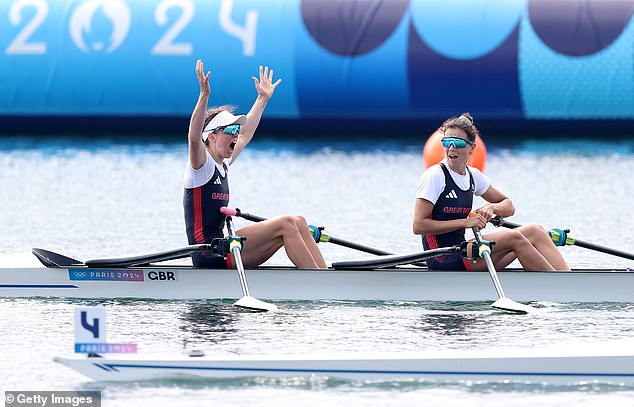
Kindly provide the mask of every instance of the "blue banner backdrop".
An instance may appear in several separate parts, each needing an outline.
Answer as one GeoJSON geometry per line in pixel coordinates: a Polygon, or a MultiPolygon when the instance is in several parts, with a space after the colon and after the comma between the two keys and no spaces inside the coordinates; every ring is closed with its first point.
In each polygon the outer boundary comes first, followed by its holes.
{"type": "Polygon", "coordinates": [[[267,111],[267,117],[283,119],[308,119],[336,117],[424,119],[470,111],[477,117],[496,119],[634,119],[634,1],[572,0],[314,0],[138,0],[3,0],[0,4],[0,116],[107,116],[112,117],[189,116],[199,92],[194,69],[196,59],[202,59],[212,74],[212,104],[232,103],[244,112],[256,97],[251,76],[257,76],[258,65],[269,65],[283,81],[267,111]]]}

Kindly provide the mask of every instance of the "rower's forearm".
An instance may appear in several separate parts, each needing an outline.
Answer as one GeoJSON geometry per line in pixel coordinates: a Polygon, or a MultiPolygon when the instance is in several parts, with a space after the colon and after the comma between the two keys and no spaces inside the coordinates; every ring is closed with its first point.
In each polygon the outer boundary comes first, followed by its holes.
{"type": "Polygon", "coordinates": [[[258,127],[264,111],[268,102],[264,97],[259,95],[251,108],[247,114],[247,123],[244,127],[244,131],[242,133],[245,138],[246,143],[250,142],[257,128],[258,127]]]}
{"type": "Polygon", "coordinates": [[[494,214],[503,217],[509,217],[515,214],[515,209],[512,200],[507,198],[500,202],[493,205],[494,210],[494,214]]]}
{"type": "Polygon", "coordinates": [[[466,219],[442,220],[435,220],[428,218],[427,219],[414,223],[413,228],[414,234],[435,235],[447,233],[457,230],[466,228],[466,219]]]}
{"type": "Polygon", "coordinates": [[[198,99],[197,103],[190,119],[189,132],[189,136],[199,137],[203,129],[204,124],[204,120],[207,108],[209,94],[207,93],[201,92],[198,99]]]}

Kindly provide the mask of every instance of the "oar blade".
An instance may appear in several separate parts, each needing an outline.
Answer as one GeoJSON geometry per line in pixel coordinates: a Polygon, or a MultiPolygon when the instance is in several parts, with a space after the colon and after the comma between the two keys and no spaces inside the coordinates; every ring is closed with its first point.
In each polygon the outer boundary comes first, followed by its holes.
{"type": "Polygon", "coordinates": [[[237,301],[232,305],[234,306],[252,311],[259,312],[274,312],[278,310],[278,307],[274,304],[265,302],[251,296],[244,296],[237,301]]]}
{"type": "Polygon", "coordinates": [[[502,297],[504,298],[500,298],[491,305],[491,307],[502,310],[516,313],[521,314],[527,314],[535,311],[535,308],[531,307],[531,306],[519,303],[507,297],[502,297]]]}

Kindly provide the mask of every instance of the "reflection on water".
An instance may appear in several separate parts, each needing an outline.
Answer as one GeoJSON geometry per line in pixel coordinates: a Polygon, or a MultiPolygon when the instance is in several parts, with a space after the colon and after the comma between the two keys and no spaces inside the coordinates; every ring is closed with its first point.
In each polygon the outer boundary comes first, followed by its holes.
{"type": "Polygon", "coordinates": [[[476,315],[453,313],[455,314],[428,314],[422,315],[417,325],[412,328],[423,331],[432,331],[437,334],[448,336],[468,335],[469,331],[473,331],[481,325],[483,317],[476,315]]]}
{"type": "Polygon", "coordinates": [[[238,331],[235,325],[236,309],[229,304],[217,303],[194,303],[187,305],[185,309],[178,315],[180,322],[179,328],[183,334],[183,340],[185,344],[194,344],[207,343],[216,344],[230,339],[238,331]]]}

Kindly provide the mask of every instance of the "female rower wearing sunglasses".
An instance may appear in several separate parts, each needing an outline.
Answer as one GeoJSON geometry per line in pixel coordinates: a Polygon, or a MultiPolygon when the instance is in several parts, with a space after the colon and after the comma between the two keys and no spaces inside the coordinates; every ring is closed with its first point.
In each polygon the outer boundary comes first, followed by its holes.
{"type": "MultiPolygon", "coordinates": [[[[210,72],[204,73],[203,61],[197,60],[196,71],[200,87],[200,95],[191,117],[188,136],[189,150],[189,159],[184,176],[184,207],[187,235],[190,244],[210,243],[214,238],[222,238],[225,218],[218,209],[229,204],[228,166],[234,163],[239,155],[251,140],[259,123],[267,103],[282,79],[273,82],[273,70],[260,66],[259,79],[252,77],[258,95],[247,115],[233,115],[233,106],[223,106],[207,109],[210,87],[209,82],[210,72]]],[[[299,216],[281,216],[247,226],[236,231],[237,235],[248,238],[243,244],[242,259],[245,267],[255,267],[263,263],[283,247],[291,261],[299,268],[323,268],[327,267],[304,218],[299,216]]],[[[231,255],[225,258],[215,256],[211,253],[193,253],[192,258],[193,266],[208,268],[233,268],[231,255]]]]}
{"type": "MultiPolygon", "coordinates": [[[[445,153],[445,159],[440,163],[428,168],[421,176],[417,188],[413,224],[413,233],[422,235],[423,246],[425,250],[458,245],[465,241],[465,229],[475,227],[482,229],[495,214],[504,217],[512,216],[515,210],[511,199],[492,186],[488,177],[475,168],[466,165],[476,146],[475,142],[478,131],[470,114],[465,113],[458,117],[453,117],[445,121],[441,127],[443,135],[442,143],[445,153]],[[470,217],[474,195],[480,196],[489,203],[473,211],[477,214],[470,217]]],[[[492,254],[492,259],[497,269],[503,269],[517,258],[525,270],[549,271],[570,269],[548,234],[540,225],[530,224],[512,230],[504,230],[484,235],[485,239],[495,241],[492,254]]],[[[460,255],[456,254],[427,259],[428,268],[442,270],[487,270],[483,259],[477,259],[474,263],[464,260],[460,255]]]]}

